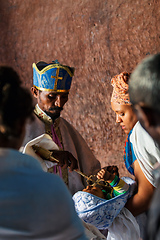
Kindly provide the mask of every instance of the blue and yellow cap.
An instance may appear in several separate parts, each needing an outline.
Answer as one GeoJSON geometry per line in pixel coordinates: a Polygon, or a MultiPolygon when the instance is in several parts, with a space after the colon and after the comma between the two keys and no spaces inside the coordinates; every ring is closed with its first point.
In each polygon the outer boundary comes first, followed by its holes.
{"type": "Polygon", "coordinates": [[[41,61],[35,64],[34,62],[32,66],[33,68],[33,86],[40,90],[45,91],[65,92],[69,92],[72,80],[72,78],[74,74],[74,68],[60,64],[57,60],[56,60],[51,63],[47,64],[49,63],[43,62],[41,61]]]}

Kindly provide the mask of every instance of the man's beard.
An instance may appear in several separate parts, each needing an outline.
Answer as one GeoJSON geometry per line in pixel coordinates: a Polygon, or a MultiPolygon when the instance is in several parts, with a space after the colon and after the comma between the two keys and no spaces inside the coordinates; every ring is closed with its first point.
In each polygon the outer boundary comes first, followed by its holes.
{"type": "Polygon", "coordinates": [[[60,114],[63,109],[63,107],[56,107],[52,108],[52,107],[48,109],[48,111],[44,111],[47,115],[51,117],[53,122],[59,117],[60,117],[60,114]],[[52,113],[53,112],[49,112],[52,111],[56,111],[52,113]]]}

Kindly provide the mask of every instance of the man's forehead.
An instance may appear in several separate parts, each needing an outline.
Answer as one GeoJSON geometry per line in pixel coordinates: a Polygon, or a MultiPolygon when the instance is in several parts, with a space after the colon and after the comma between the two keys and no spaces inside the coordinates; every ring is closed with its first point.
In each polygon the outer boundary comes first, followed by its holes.
{"type": "Polygon", "coordinates": [[[47,94],[60,95],[68,95],[70,93],[68,92],[64,92],[50,91],[41,91],[44,92],[47,96],[47,94]]]}

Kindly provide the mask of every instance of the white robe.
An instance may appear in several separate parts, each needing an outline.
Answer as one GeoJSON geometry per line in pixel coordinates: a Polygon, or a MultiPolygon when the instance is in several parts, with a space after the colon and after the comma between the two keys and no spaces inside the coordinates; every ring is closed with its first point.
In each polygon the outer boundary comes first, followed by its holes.
{"type": "Polygon", "coordinates": [[[154,165],[158,162],[160,163],[160,150],[158,146],[151,137],[143,128],[140,124],[141,123],[137,122],[133,129],[132,133],[130,137],[130,141],[132,142],[134,151],[135,154],[139,164],[145,176],[150,183],[155,187],[157,187],[157,186],[154,179],[153,174],[154,165]]]}
{"type": "MultiPolygon", "coordinates": [[[[131,214],[129,210],[124,207],[125,203],[127,202],[128,198],[132,196],[134,192],[136,186],[136,182],[129,178],[122,178],[130,185],[129,189],[126,193],[117,196],[109,200],[103,199],[91,194],[87,192],[78,192],[73,195],[73,199],[75,204],[75,208],[77,212],[79,217],[83,219],[84,221],[93,225],[99,229],[104,230],[108,229],[108,233],[106,234],[107,240],[129,240],[133,239],[140,240],[140,229],[135,217],[131,214]]],[[[144,213],[141,217],[145,218],[144,213]]]]}
{"type": "MultiPolygon", "coordinates": [[[[60,121],[59,126],[62,137],[63,147],[64,145],[64,150],[71,152],[73,155],[78,161],[80,171],[88,175],[93,174],[93,173],[96,169],[99,170],[100,168],[100,164],[91,151],[85,141],[75,128],[69,123],[64,119],[60,117],[60,121]]],[[[30,124],[27,125],[26,130],[26,134],[23,146],[28,142],[33,139],[45,133],[45,126],[43,122],[37,117],[35,115],[35,121],[30,124]]],[[[74,172],[68,172],[69,188],[70,192],[73,194],[78,191],[83,189],[85,185],[84,179],[78,174],[77,173],[73,171],[74,172]]]]}
{"type": "Polygon", "coordinates": [[[15,150],[0,148],[0,239],[6,240],[10,240],[14,239],[18,240],[27,239],[60,240],[64,239],[73,240],[82,240],[87,239],[84,234],[84,229],[82,224],[75,211],[71,195],[67,189],[64,183],[57,175],[44,172],[39,162],[30,156],[23,154],[15,150]]]}

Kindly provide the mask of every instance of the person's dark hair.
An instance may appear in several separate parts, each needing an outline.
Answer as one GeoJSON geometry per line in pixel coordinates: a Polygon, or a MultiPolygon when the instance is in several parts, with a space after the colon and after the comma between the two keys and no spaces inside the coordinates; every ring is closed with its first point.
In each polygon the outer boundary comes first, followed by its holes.
{"type": "Polygon", "coordinates": [[[4,66],[0,66],[0,135],[5,137],[6,138],[14,137],[18,137],[20,133],[19,130],[19,125],[23,123],[24,123],[27,118],[32,117],[33,107],[32,98],[30,94],[29,90],[28,90],[21,86],[21,81],[17,73],[10,67],[4,66]]]}
{"type": "Polygon", "coordinates": [[[130,100],[133,105],[135,104],[142,103],[147,107],[153,109],[160,111],[160,54],[156,54],[146,58],[138,65],[132,73],[129,82],[129,90],[130,100]]]}

